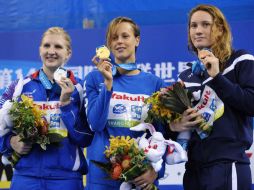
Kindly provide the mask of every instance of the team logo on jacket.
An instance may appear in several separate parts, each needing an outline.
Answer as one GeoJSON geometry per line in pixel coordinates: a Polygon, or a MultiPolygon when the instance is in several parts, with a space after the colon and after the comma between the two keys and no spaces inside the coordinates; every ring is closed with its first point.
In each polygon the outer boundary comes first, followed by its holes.
{"type": "Polygon", "coordinates": [[[33,94],[36,92],[36,89],[34,90],[30,92],[31,91],[27,92],[23,92],[23,94],[30,98],[33,98],[33,94]]]}
{"type": "Polygon", "coordinates": [[[121,114],[126,112],[127,111],[126,107],[122,104],[116,104],[113,108],[113,113],[116,114],[121,114]]]}

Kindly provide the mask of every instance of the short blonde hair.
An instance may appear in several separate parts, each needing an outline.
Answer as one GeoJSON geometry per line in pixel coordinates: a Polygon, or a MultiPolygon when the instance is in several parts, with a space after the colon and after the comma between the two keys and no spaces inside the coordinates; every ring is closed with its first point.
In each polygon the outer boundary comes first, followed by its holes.
{"type": "Polygon", "coordinates": [[[63,28],[59,27],[51,27],[49,28],[43,33],[41,42],[42,42],[45,36],[49,34],[53,34],[62,35],[66,41],[67,42],[66,47],[67,45],[67,49],[70,53],[72,49],[71,46],[71,39],[69,35],[63,28]]]}
{"type": "Polygon", "coordinates": [[[225,65],[225,63],[229,58],[232,53],[232,36],[230,28],[228,23],[225,17],[221,11],[216,7],[212,5],[198,5],[190,11],[189,15],[188,28],[188,46],[189,50],[194,51],[197,55],[197,49],[192,42],[190,36],[190,26],[191,18],[194,13],[198,11],[204,11],[211,15],[212,19],[213,17],[213,22],[211,34],[211,39],[212,39],[214,43],[212,44],[211,49],[213,53],[219,60],[221,64],[220,65],[220,69],[223,70],[225,65]],[[222,35],[218,35],[218,34],[220,30],[222,31],[222,35]]]}

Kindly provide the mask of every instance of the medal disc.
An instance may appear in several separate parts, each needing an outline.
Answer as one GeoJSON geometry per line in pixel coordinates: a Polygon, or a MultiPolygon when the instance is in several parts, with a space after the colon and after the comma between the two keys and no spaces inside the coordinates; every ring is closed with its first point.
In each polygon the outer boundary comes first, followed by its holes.
{"type": "Polygon", "coordinates": [[[59,81],[60,81],[62,77],[67,77],[67,70],[61,67],[59,67],[54,73],[54,80],[59,81]]]}
{"type": "Polygon", "coordinates": [[[96,54],[99,59],[105,59],[109,58],[110,54],[110,53],[109,49],[105,46],[104,45],[97,48],[96,49],[96,54]]]}

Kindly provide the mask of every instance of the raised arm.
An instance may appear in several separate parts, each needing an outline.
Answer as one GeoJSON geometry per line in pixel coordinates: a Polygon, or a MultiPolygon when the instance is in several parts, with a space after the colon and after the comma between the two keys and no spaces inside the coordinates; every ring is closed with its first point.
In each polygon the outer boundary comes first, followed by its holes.
{"type": "Polygon", "coordinates": [[[84,86],[85,90],[85,103],[87,116],[90,127],[93,131],[101,131],[105,128],[107,121],[111,95],[112,95],[112,90],[110,91],[106,89],[102,75],[97,71],[95,71],[87,75],[84,86]]]}
{"type": "MultiPolygon", "coordinates": [[[[81,84],[81,80],[79,80],[77,85],[75,89],[74,90],[71,84],[67,85],[71,88],[69,89],[65,86],[62,85],[62,91],[60,99],[61,105],[61,118],[65,125],[68,130],[68,136],[71,140],[72,141],[82,147],[86,147],[89,146],[93,138],[93,133],[90,129],[88,125],[85,110],[83,103],[83,88],[81,84]]],[[[68,82],[64,81],[62,81],[66,84],[68,84],[68,82]]]]}

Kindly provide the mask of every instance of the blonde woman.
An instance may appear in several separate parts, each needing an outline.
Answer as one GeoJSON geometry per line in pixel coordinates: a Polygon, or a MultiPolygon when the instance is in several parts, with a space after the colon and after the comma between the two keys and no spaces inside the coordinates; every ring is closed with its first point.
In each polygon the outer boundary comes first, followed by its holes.
{"type": "MultiPolygon", "coordinates": [[[[67,75],[65,76],[54,78],[54,74],[57,69],[64,66],[72,55],[70,36],[60,27],[51,27],[43,34],[39,50],[42,62],[42,68],[37,71],[23,80],[23,85],[21,93],[33,98],[34,102],[42,107],[47,114],[46,116],[49,124],[49,130],[56,131],[61,131],[61,134],[66,134],[61,142],[60,146],[52,145],[47,145],[47,150],[42,150],[40,146],[36,144],[25,143],[20,141],[20,137],[11,131],[0,138],[0,150],[6,157],[14,151],[20,154],[21,158],[15,166],[14,174],[11,185],[11,190],[43,190],[47,189],[78,190],[83,190],[83,186],[82,175],[87,174],[87,164],[81,147],[85,147],[89,145],[93,137],[86,122],[86,118],[82,102],[82,86],[81,80],[75,77],[71,71],[67,71],[67,75]]],[[[12,99],[17,82],[15,80],[3,94],[0,100],[0,109],[5,101],[12,99]]]]}

